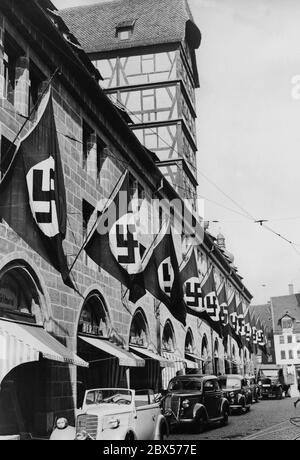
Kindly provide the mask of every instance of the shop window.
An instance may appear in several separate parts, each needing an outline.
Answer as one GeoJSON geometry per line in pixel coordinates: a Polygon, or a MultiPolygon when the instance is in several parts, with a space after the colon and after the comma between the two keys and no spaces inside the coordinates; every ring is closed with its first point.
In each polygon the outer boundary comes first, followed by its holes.
{"type": "Polygon", "coordinates": [[[173,328],[169,322],[167,322],[164,328],[162,340],[162,347],[164,351],[170,352],[174,352],[175,348],[175,341],[173,328]]]}
{"type": "Polygon", "coordinates": [[[107,337],[108,333],[108,324],[106,310],[100,296],[97,292],[93,292],[95,293],[90,294],[86,301],[81,313],[78,328],[78,333],[80,333],[102,337],[107,337]]]}
{"type": "Polygon", "coordinates": [[[186,333],[185,346],[185,353],[190,353],[191,355],[194,351],[194,342],[191,330],[188,330],[187,335],[186,333]]]}
{"type": "Polygon", "coordinates": [[[16,261],[16,262],[10,264],[12,265],[10,269],[6,265],[3,275],[0,272],[0,316],[9,319],[32,323],[41,323],[41,313],[39,303],[39,296],[37,288],[34,282],[34,275],[27,270],[23,262],[22,266],[16,261]]]}
{"type": "Polygon", "coordinates": [[[4,88],[4,92],[3,97],[7,99],[13,105],[15,101],[16,75],[16,71],[18,58],[24,54],[24,52],[17,44],[7,32],[5,32],[4,41],[4,57],[3,61],[4,65],[4,82],[5,80],[4,88]]]}
{"type": "Polygon", "coordinates": [[[149,346],[148,345],[148,329],[146,321],[144,314],[140,311],[138,311],[134,316],[131,326],[130,331],[130,338],[129,340],[130,344],[145,347],[149,346]]]}
{"type": "Polygon", "coordinates": [[[46,79],[45,75],[44,75],[32,61],[30,61],[29,70],[29,102],[28,107],[29,113],[31,112],[35,105],[36,105],[43,90],[43,85],[46,79]]]}
{"type": "Polygon", "coordinates": [[[284,360],[286,359],[286,352],[283,350],[281,350],[280,354],[281,352],[281,359],[284,360]]]}

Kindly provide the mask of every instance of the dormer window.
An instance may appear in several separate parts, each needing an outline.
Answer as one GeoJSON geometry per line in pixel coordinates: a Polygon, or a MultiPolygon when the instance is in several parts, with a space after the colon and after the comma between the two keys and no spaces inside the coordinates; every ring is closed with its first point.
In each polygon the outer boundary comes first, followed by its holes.
{"type": "Polygon", "coordinates": [[[283,329],[292,329],[293,327],[293,321],[291,317],[285,316],[287,317],[282,318],[281,323],[282,330],[283,329]]]}
{"type": "Polygon", "coordinates": [[[134,26],[135,22],[135,20],[126,20],[128,21],[123,21],[119,23],[116,27],[116,36],[121,40],[126,40],[130,39],[133,33],[134,26]]]}

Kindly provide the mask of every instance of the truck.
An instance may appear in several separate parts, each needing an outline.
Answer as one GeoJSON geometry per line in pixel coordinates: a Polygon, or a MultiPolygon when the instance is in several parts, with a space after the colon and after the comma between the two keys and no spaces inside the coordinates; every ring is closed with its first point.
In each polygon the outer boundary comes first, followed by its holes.
{"type": "Polygon", "coordinates": [[[288,374],[286,366],[284,366],[273,364],[266,364],[260,366],[257,373],[257,377],[258,383],[260,387],[260,394],[263,399],[275,398],[276,399],[282,399],[283,396],[290,397],[290,387],[293,382],[293,376],[290,374],[288,374]]]}

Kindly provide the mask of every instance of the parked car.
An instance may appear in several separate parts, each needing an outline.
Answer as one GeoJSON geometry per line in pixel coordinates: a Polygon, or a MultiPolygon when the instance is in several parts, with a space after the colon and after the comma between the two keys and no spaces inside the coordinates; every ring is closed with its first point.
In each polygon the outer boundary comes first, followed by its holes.
{"type": "Polygon", "coordinates": [[[263,399],[267,399],[271,398],[282,399],[283,396],[287,397],[291,397],[290,387],[294,380],[294,376],[288,373],[287,366],[273,365],[261,365],[259,371],[259,382],[261,391],[261,395],[263,399]]]}
{"type": "Polygon", "coordinates": [[[228,424],[229,410],[229,406],[228,402],[223,396],[216,376],[210,375],[204,375],[188,374],[190,375],[177,376],[170,380],[168,387],[162,400],[162,405],[163,413],[167,419],[171,430],[174,426],[189,425],[197,432],[203,432],[207,425],[214,422],[220,422],[224,425],[228,424]]]}
{"type": "MultiPolygon", "coordinates": [[[[82,408],[76,413],[76,421],[75,434],[71,431],[67,433],[65,439],[90,440],[162,440],[169,434],[169,430],[167,422],[161,410],[159,402],[155,399],[153,391],[148,389],[144,390],[138,390],[111,388],[98,388],[96,389],[91,389],[85,392],[82,408]]],[[[60,440],[64,436],[61,433],[60,440]]]]}
{"type": "Polygon", "coordinates": [[[246,378],[246,379],[250,389],[252,397],[252,403],[257,403],[259,402],[260,394],[260,387],[257,381],[255,376],[250,376],[248,375],[244,377],[246,378]]]}
{"type": "Polygon", "coordinates": [[[224,397],[227,399],[230,406],[230,413],[234,412],[238,412],[240,414],[244,413],[250,410],[252,402],[252,394],[249,386],[247,380],[243,376],[236,374],[227,374],[218,377],[220,385],[222,389],[224,397]]]}

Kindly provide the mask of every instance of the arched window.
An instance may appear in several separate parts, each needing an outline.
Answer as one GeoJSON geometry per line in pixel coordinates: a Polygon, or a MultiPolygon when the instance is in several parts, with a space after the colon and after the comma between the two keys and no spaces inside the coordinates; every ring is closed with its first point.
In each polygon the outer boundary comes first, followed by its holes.
{"type": "Polygon", "coordinates": [[[135,313],[131,324],[129,342],[132,345],[136,345],[146,347],[148,347],[149,343],[149,335],[147,321],[144,312],[139,308],[135,313]]]}
{"type": "Polygon", "coordinates": [[[175,336],[173,327],[170,321],[168,320],[165,324],[162,337],[162,349],[165,351],[170,352],[174,352],[176,347],[175,346],[175,336]]]}
{"type": "Polygon", "coordinates": [[[208,341],[206,336],[205,333],[202,340],[201,349],[201,358],[203,359],[202,364],[202,370],[203,374],[205,374],[210,360],[209,361],[208,348],[208,341]]]}
{"type": "Polygon", "coordinates": [[[0,273],[0,317],[23,321],[33,323],[38,323],[42,324],[43,320],[40,305],[40,298],[43,293],[38,279],[31,267],[24,261],[20,260],[15,260],[4,267],[0,273]]]}
{"type": "Polygon", "coordinates": [[[93,291],[87,298],[83,306],[79,321],[78,328],[78,333],[82,333],[96,336],[101,337],[108,337],[109,331],[109,323],[106,308],[101,296],[97,291],[93,291]]]}
{"type": "Polygon", "coordinates": [[[191,329],[188,329],[185,340],[185,353],[191,353],[191,355],[194,351],[194,340],[193,335],[191,329]]]}
{"type": "Polygon", "coordinates": [[[218,339],[215,339],[214,348],[214,371],[217,376],[220,372],[219,354],[219,344],[218,339]]]}

